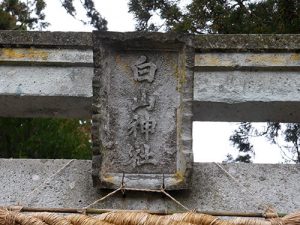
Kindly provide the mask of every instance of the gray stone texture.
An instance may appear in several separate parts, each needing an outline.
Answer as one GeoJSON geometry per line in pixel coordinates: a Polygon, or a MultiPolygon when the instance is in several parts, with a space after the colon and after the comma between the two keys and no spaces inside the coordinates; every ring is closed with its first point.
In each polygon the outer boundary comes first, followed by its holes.
{"type": "Polygon", "coordinates": [[[254,52],[279,51],[294,51],[300,49],[300,34],[237,34],[239,35],[233,34],[216,35],[212,35],[203,35],[193,36],[194,40],[193,45],[199,52],[212,52],[221,51],[242,52],[246,52],[250,51],[254,52]]]}
{"type": "Polygon", "coordinates": [[[258,72],[252,71],[216,71],[212,72],[209,71],[205,72],[199,72],[195,73],[195,86],[201,87],[196,90],[194,94],[194,99],[197,101],[209,101],[213,102],[236,103],[249,102],[253,101],[262,102],[269,102],[280,101],[284,102],[289,101],[299,101],[300,93],[299,85],[300,87],[299,72],[279,71],[262,71],[258,72]]]}
{"type": "MultiPolygon", "coordinates": [[[[268,206],[272,206],[280,212],[290,213],[299,209],[300,201],[299,190],[300,169],[299,165],[290,165],[276,164],[272,165],[260,164],[231,164],[195,163],[191,186],[189,190],[174,191],[168,192],[182,203],[191,209],[197,209],[203,211],[213,211],[262,212],[268,206]]],[[[39,207],[84,207],[109,193],[111,190],[100,190],[92,187],[91,167],[92,161],[76,160],[42,160],[0,159],[0,178],[1,182],[0,205],[14,205],[19,204],[24,206],[39,207]]],[[[171,210],[184,210],[162,194],[134,192],[127,192],[123,195],[119,193],[93,206],[100,208],[127,209],[171,210]]]]}
{"type": "Polygon", "coordinates": [[[246,69],[255,68],[255,69],[264,70],[270,71],[279,70],[283,68],[291,70],[292,69],[297,69],[300,65],[300,54],[296,52],[264,52],[258,53],[254,51],[252,52],[245,52],[241,53],[237,52],[226,52],[198,53],[195,57],[195,66],[196,70],[203,70],[203,68],[208,69],[206,70],[219,68],[221,70],[246,69]]]}
{"type": "Polygon", "coordinates": [[[64,96],[91,97],[92,93],[90,92],[92,83],[91,82],[93,74],[93,67],[47,67],[40,66],[33,69],[27,66],[5,66],[1,68],[1,73],[0,80],[1,84],[0,91],[2,95],[6,95],[27,96],[64,96]]]}
{"type": "Polygon", "coordinates": [[[92,41],[92,37],[91,33],[79,32],[50,32],[14,31],[0,31],[0,46],[5,47],[34,47],[43,48],[47,47],[54,48],[59,48],[92,49],[93,44],[92,41]]]}

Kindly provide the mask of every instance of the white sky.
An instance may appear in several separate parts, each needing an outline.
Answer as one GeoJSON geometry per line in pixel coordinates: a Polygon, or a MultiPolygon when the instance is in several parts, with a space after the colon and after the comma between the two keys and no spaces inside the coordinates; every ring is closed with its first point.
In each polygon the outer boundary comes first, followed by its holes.
{"type": "MultiPolygon", "coordinates": [[[[128,13],[128,8],[126,0],[94,0],[96,8],[100,11],[101,15],[108,21],[108,25],[109,31],[119,31],[123,32],[128,31],[134,31],[135,26],[134,25],[133,15],[128,13]]],[[[92,31],[93,29],[92,27],[83,25],[80,21],[75,20],[72,16],[66,14],[66,12],[61,5],[60,0],[46,0],[47,6],[45,11],[46,17],[47,22],[52,23],[47,30],[56,31],[92,31]]],[[[78,18],[84,18],[84,14],[85,12],[82,7],[79,0],[75,0],[75,6],[78,10],[78,18]]]]}
{"type": "MultiPolygon", "coordinates": [[[[220,122],[194,122],[193,127],[193,148],[195,161],[206,162],[222,162],[226,157],[228,153],[232,154],[233,156],[237,156],[237,150],[233,148],[229,141],[229,138],[233,131],[239,127],[239,123],[220,122]]],[[[259,137],[255,138],[251,138],[250,141],[254,148],[256,154],[254,160],[255,163],[280,163],[282,160],[280,149],[276,145],[272,145],[266,141],[263,137],[259,137]]],[[[266,123],[255,123],[255,127],[262,128],[266,123]]]]}
{"type": "MultiPolygon", "coordinates": [[[[193,127],[193,140],[194,160],[198,162],[221,162],[224,160],[227,153],[235,155],[237,151],[229,144],[229,137],[232,133],[234,129],[238,128],[238,123],[228,123],[194,122],[193,127]]],[[[128,31],[134,31],[134,23],[133,15],[128,13],[127,1],[123,0],[95,0],[96,8],[100,11],[101,15],[107,19],[109,31],[119,31],[123,32],[128,31]]],[[[60,0],[46,0],[47,6],[45,12],[47,21],[51,24],[47,30],[54,31],[93,31],[92,27],[83,25],[81,22],[76,20],[69,15],[67,15],[65,10],[61,6],[60,0]]],[[[272,146],[261,138],[254,138],[252,142],[256,151],[255,162],[258,163],[277,163],[282,161],[279,149],[275,146],[272,146]]],[[[80,5],[79,0],[75,1],[75,5],[79,11],[78,18],[84,18],[84,11],[80,5]]],[[[191,0],[187,0],[184,2],[188,2],[191,0]]]]}

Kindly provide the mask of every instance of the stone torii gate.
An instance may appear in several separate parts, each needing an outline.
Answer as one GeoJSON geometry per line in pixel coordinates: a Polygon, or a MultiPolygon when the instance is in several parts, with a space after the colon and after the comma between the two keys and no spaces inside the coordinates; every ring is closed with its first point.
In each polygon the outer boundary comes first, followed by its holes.
{"type": "MultiPolygon", "coordinates": [[[[258,211],[270,204],[280,211],[289,212],[298,209],[300,202],[298,181],[300,174],[298,165],[276,165],[193,163],[192,154],[192,121],[266,121],[299,122],[299,103],[300,35],[218,35],[184,36],[173,34],[145,33],[120,33],[100,32],[90,33],[28,32],[4,31],[0,34],[0,115],[12,117],[59,117],[92,119],[93,161],[75,160],[42,160],[0,159],[2,190],[0,194],[0,206],[17,204],[42,207],[85,207],[107,193],[106,188],[117,189],[122,182],[126,187],[156,189],[162,186],[169,191],[181,202],[189,208],[208,211],[215,210],[258,211]]],[[[176,204],[156,193],[127,192],[126,197],[117,195],[99,204],[101,208],[170,210],[178,208],[176,204]]]]}

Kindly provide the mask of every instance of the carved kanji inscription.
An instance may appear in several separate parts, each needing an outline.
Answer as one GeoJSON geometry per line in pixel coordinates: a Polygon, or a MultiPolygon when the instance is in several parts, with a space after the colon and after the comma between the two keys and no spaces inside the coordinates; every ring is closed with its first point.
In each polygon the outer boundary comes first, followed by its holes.
{"type": "Polygon", "coordinates": [[[134,79],[137,81],[144,81],[153,82],[156,70],[157,70],[157,68],[155,64],[151,62],[147,62],[147,57],[143,55],[132,65],[132,69],[134,74],[134,79]]]}

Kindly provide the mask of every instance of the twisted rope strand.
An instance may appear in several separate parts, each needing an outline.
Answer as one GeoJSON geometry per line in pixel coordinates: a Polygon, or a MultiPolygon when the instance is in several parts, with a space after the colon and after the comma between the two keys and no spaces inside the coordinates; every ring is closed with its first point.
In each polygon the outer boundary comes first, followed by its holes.
{"type": "Polygon", "coordinates": [[[154,215],[143,212],[116,211],[102,214],[94,217],[80,214],[76,214],[67,216],[61,216],[51,213],[45,213],[25,214],[5,209],[0,209],[0,225],[300,225],[300,212],[291,214],[281,218],[280,217],[268,219],[269,220],[258,219],[240,218],[228,220],[222,220],[216,217],[209,215],[191,212],[162,216],[163,215],[154,215]]]}

